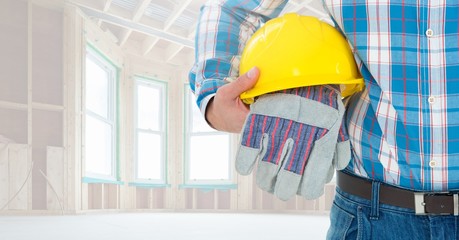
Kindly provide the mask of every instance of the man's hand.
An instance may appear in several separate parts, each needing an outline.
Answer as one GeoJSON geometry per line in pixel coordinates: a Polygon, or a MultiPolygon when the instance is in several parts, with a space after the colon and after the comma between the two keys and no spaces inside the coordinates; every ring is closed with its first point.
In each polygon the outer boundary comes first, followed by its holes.
{"type": "Polygon", "coordinates": [[[206,119],[211,126],[217,130],[234,133],[240,133],[244,124],[246,118],[249,112],[249,108],[240,99],[240,94],[252,88],[258,80],[259,74],[259,69],[255,67],[245,74],[239,77],[234,81],[225,85],[218,89],[214,98],[209,103],[206,110],[206,119]]]}

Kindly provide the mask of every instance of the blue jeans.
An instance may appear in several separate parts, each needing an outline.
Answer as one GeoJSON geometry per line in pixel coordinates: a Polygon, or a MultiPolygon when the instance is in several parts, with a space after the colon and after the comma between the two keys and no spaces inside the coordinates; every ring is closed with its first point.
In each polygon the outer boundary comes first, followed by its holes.
{"type": "Polygon", "coordinates": [[[404,240],[411,239],[415,240],[432,239],[438,240],[442,239],[449,240],[459,239],[458,228],[459,230],[459,217],[450,215],[415,215],[413,210],[382,204],[376,201],[379,197],[377,193],[373,193],[375,199],[367,200],[344,192],[337,187],[334,202],[330,214],[331,224],[327,234],[327,239],[355,239],[362,240],[366,239],[377,240],[404,240]]]}

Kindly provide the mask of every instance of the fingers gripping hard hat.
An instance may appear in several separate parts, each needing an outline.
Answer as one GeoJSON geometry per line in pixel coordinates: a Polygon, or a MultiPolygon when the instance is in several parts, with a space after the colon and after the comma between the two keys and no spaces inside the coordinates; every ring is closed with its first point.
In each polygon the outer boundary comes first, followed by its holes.
{"type": "Polygon", "coordinates": [[[292,13],[269,21],[255,33],[247,43],[241,56],[240,69],[240,76],[255,66],[260,69],[260,75],[255,87],[241,94],[241,99],[247,103],[252,102],[253,98],[266,93],[292,88],[308,86],[332,84],[340,84],[343,98],[363,89],[363,80],[358,70],[349,45],[340,32],[328,24],[320,21],[316,17],[302,16],[292,13]]]}

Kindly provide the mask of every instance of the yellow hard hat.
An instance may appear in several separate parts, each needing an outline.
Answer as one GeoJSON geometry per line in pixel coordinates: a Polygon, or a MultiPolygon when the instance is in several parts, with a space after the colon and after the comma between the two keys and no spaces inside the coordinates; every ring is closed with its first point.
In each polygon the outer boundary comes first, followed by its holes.
{"type": "Polygon", "coordinates": [[[297,87],[332,84],[340,84],[342,97],[349,96],[358,91],[362,90],[364,83],[354,60],[349,44],[338,30],[326,23],[319,21],[316,17],[302,16],[294,13],[290,13],[269,21],[255,33],[247,43],[242,54],[239,71],[241,76],[256,65],[260,70],[260,75],[255,87],[241,94],[241,99],[247,103],[252,103],[254,97],[267,93],[297,87]]]}

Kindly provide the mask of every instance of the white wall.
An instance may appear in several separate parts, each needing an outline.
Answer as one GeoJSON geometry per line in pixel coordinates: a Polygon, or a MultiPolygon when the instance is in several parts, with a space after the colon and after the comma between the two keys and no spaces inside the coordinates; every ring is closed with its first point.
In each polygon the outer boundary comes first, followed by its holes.
{"type": "MultiPolygon", "coordinates": [[[[9,151],[10,157],[9,178],[15,178],[29,176],[25,174],[33,164],[33,169],[26,187],[22,191],[28,196],[19,201],[25,201],[25,205],[20,204],[22,209],[47,209],[46,193],[47,189],[46,180],[39,171],[47,172],[46,165],[47,147],[52,146],[63,148],[64,144],[64,92],[63,69],[63,12],[40,7],[25,1],[10,1],[0,1],[0,29],[2,33],[0,39],[0,70],[2,74],[0,84],[0,132],[4,143],[10,143],[9,151]],[[26,146],[25,160],[21,159],[23,163],[20,167],[12,170],[11,167],[18,159],[11,160],[11,149],[22,145],[26,146]]],[[[18,185],[10,184],[9,194],[16,192],[13,187],[18,185]]]]}
{"type": "Polygon", "coordinates": [[[49,8],[37,5],[29,1],[3,0],[0,4],[0,70],[0,134],[0,204],[0,214],[29,213],[60,213],[63,207],[64,213],[76,213],[88,211],[162,210],[194,211],[266,211],[323,212],[330,208],[335,186],[327,186],[325,196],[315,201],[307,201],[298,197],[285,203],[256,188],[252,176],[246,177],[234,175],[239,188],[232,190],[218,190],[204,191],[197,189],[180,189],[178,185],[183,184],[183,106],[184,86],[191,61],[180,66],[168,64],[137,55],[128,49],[121,49],[97,25],[74,6],[66,6],[49,8]],[[83,123],[82,98],[84,55],[87,42],[94,46],[120,69],[120,147],[121,185],[105,183],[82,183],[84,160],[81,155],[83,142],[82,131],[83,123]],[[168,82],[169,111],[168,122],[168,183],[172,186],[167,188],[143,188],[131,187],[126,184],[132,179],[133,166],[133,75],[140,75],[168,82]],[[28,169],[33,169],[29,177],[28,169]],[[24,183],[22,190],[18,191],[24,183]]]}

